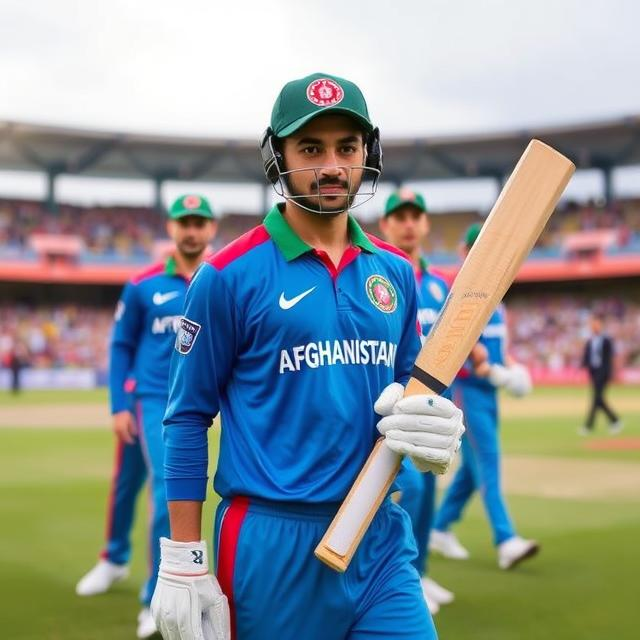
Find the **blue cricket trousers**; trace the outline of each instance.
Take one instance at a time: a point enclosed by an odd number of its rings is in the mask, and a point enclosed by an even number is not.
[[[423,596],[418,574],[412,564],[416,553],[407,512],[387,499],[374,519],[347,571],[342,574],[332,570],[315,558],[313,552],[338,508],[339,504],[272,503],[244,497],[221,501],[216,514],[214,540],[217,577],[230,603],[233,640],[436,640],[437,636]]]
[[[499,422],[497,396],[496,390],[462,380],[456,382],[454,394],[456,404],[463,410],[466,430],[462,445],[462,463],[446,493],[435,517],[434,528],[441,531],[447,531],[452,524],[460,520],[464,509],[475,490],[479,489],[492,531],[494,544],[498,545],[516,534],[507,509],[501,486],[500,463]]]

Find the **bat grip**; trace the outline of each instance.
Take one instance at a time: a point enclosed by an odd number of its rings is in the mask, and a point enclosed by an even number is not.
[[[315,549],[315,556],[334,570],[344,572],[347,568],[360,542],[382,502],[387,494],[400,468],[401,456],[391,451],[384,443],[384,438],[380,438],[324,536]]]
[[[384,442],[384,438],[380,438],[374,448],[331,524],[314,552],[317,558],[335,570],[342,572],[346,570],[362,539],[398,473],[402,458],[388,448]],[[436,395],[432,387],[426,387],[424,382],[414,376],[415,370],[405,389],[405,396],[420,394]],[[426,374],[432,383],[443,384]]]

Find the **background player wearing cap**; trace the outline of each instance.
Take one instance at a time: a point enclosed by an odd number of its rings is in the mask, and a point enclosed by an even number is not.
[[[423,336],[428,334],[438,315],[448,294],[448,285],[444,278],[431,267],[422,252],[423,244],[429,232],[429,223],[425,201],[423,195],[405,188],[392,193],[387,200],[379,226],[387,241],[402,250],[410,257],[413,264],[418,294],[418,316]],[[439,606],[453,602],[454,594],[428,577],[428,542],[434,511],[436,492],[435,476],[431,473],[420,473],[409,460],[404,460],[397,482],[401,492],[400,504],[410,515],[418,552],[414,565],[422,577],[422,588],[431,613],[437,613]],[[451,395],[448,389],[443,395],[450,399]]]
[[[151,608],[165,640],[236,637],[241,640],[410,639],[435,638],[435,632],[412,561],[416,553],[406,512],[386,499],[346,573],[338,574],[319,562],[312,553],[371,450],[380,429],[392,450],[410,453],[420,468],[442,472],[448,468],[463,431],[461,412],[447,399],[421,396],[400,400],[420,343],[416,325],[416,288],[410,263],[387,244],[367,236],[348,213],[366,176],[373,194],[382,164],[377,131],[371,124],[363,96],[354,83],[321,73],[288,83],[277,98],[269,127],[261,143],[267,177],[287,200],[270,211],[262,224],[226,247],[198,271],[189,290],[173,361],[165,426],[167,486],[173,540],[162,540],[162,565]],[[207,430],[219,410],[222,424],[220,451],[214,486],[222,499],[215,520],[216,578],[208,574],[206,544],[201,541],[201,506],[206,494]]]
[[[149,637],[157,631],[148,607],[155,587],[160,559],[159,538],[169,534],[164,473],[164,447],[162,439],[162,419],[167,403],[169,363],[186,291],[191,276],[202,260],[216,231],[214,215],[208,201],[202,196],[191,194],[177,198],[169,211],[167,232],[175,244],[175,251],[165,262],[154,265],[130,281],[125,287],[116,309],[110,356],[110,378],[109,383],[114,432],[118,439],[117,450],[125,452],[139,439],[150,482],[150,526],[149,537],[150,559],[149,577],[141,592],[142,610],[139,615],[137,635],[141,638]],[[83,580],[85,588],[92,578],[107,585],[103,592],[126,571],[127,555],[107,547],[107,556]],[[121,490],[132,500],[136,499],[134,489],[142,480],[139,469],[130,467],[136,464],[135,455],[118,458],[130,468],[119,466],[118,473],[135,486]],[[131,399],[125,391],[125,382],[130,375],[135,379],[134,412],[131,411]],[[133,504],[120,506],[127,512],[133,512]]]
[[[493,540],[497,548],[499,568],[507,569],[536,554],[539,548],[535,541],[524,539],[517,535],[507,509],[501,486],[500,471],[499,416],[496,387],[503,387],[514,396],[523,396],[531,391],[531,382],[526,368],[510,359],[506,354],[507,332],[502,304],[492,315],[479,341],[486,349],[487,361],[480,365],[467,361],[454,384],[454,399],[466,412],[468,430],[462,446],[462,462],[437,511],[430,540],[430,548],[452,558],[465,559],[469,554],[449,528],[461,518],[464,509],[475,490],[480,492],[493,534]],[[465,257],[480,233],[481,225],[473,225],[467,230],[463,251]]]

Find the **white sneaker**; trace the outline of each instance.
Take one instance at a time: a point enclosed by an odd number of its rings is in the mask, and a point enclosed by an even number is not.
[[[107,592],[115,582],[122,580],[128,577],[129,573],[129,568],[125,565],[118,565],[106,560],[102,559],[76,584],[76,594],[82,596],[91,596]]]
[[[623,430],[623,425],[622,421],[618,419],[614,422],[610,424],[608,429],[610,434],[614,435],[619,433]]]
[[[524,539],[519,536],[515,536],[498,545],[498,564],[501,569],[509,569],[514,567],[522,561],[528,558],[535,556],[538,552],[540,547],[536,541]]]
[[[440,610],[440,605],[436,601],[431,598],[427,597],[423,589],[423,595],[429,611],[431,616],[435,616]]]
[[[463,560],[470,557],[468,550],[463,547],[453,532],[445,531],[441,531],[433,529],[430,534],[429,549],[439,553],[447,558]]]
[[[145,607],[140,612],[138,616],[137,638],[150,638],[158,632],[155,622],[151,614],[150,609]]]
[[[588,436],[592,434],[592,430],[585,426],[580,426],[577,431],[579,435],[584,436]]]
[[[433,601],[440,605],[444,605],[452,603],[455,598],[454,593],[446,589],[430,578],[424,576],[421,581],[423,593],[427,602]]]

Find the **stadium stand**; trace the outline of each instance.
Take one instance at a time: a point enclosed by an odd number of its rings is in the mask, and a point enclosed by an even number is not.
[[[82,207],[61,204],[57,213],[48,212],[42,202],[22,200],[0,200],[0,258],[35,260],[44,252],[63,253],[83,264],[141,264],[154,257],[157,245],[165,236],[163,217],[152,209],[140,207]],[[598,206],[594,202],[582,207],[572,202],[567,203],[555,213],[534,251],[532,258],[543,259],[579,252],[602,251],[611,255],[628,251],[640,251],[640,200],[615,201],[608,207]],[[426,249],[435,264],[452,264],[456,262],[456,248],[465,230],[471,223],[483,220],[478,213],[470,211],[431,215],[431,231]],[[222,218],[215,249],[226,244],[260,222],[261,215],[229,214]],[[376,223],[364,224],[368,231],[377,233]],[[61,245],[60,238],[66,239],[66,247]]]

